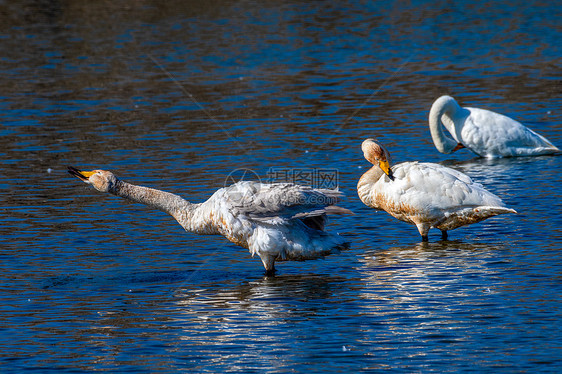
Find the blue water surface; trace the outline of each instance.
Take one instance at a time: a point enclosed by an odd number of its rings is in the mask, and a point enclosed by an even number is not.
[[[0,196],[3,205],[0,226],[0,372],[141,372],[346,373],[385,370],[400,372],[559,372],[562,367],[562,218],[561,156],[482,160],[465,149],[448,156],[436,152],[426,122],[432,102],[444,93],[454,96],[461,105],[484,108],[510,115],[562,147],[561,7],[546,1],[473,2],[459,1],[340,2],[248,1],[47,1],[0,2]],[[164,213],[97,192],[66,173],[66,166],[109,169],[124,180],[180,194],[192,202],[201,202],[242,172],[266,182],[279,177],[279,170],[308,172],[312,177],[300,182],[316,185],[326,182],[319,172],[329,172],[348,199],[342,204],[356,214],[332,218],[328,228],[352,241],[351,249],[323,260],[279,263],[276,277],[265,277],[261,261],[222,237],[190,235]],[[415,227],[364,206],[356,195],[356,182],[369,166],[359,147],[366,137],[376,137],[388,147],[395,162],[414,160],[441,163],[466,173],[519,212],[451,231],[447,242],[431,231],[429,243],[422,243]]]

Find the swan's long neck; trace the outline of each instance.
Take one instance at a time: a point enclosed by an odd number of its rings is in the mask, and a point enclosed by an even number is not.
[[[194,225],[193,219],[200,204],[193,204],[179,196],[171,193],[142,186],[135,185],[119,180],[109,189],[109,192],[117,196],[155,208],[172,215],[185,230],[197,232],[197,225]]]
[[[460,108],[454,99],[448,96],[445,96],[440,98],[432,105],[429,116],[429,125],[432,138],[435,145],[439,152],[447,154],[452,152],[453,149],[457,146],[458,142],[447,136],[444,132],[443,127],[447,127],[450,133],[454,134],[455,129],[450,127],[453,122],[452,119],[459,108]],[[444,124],[442,119],[444,115],[448,116],[446,125]]]
[[[357,187],[358,196],[365,205],[377,208],[373,205],[375,201],[372,201],[372,193],[371,195],[373,185],[379,180],[384,173],[382,169],[377,166],[373,166],[365,173],[361,177],[358,182]]]

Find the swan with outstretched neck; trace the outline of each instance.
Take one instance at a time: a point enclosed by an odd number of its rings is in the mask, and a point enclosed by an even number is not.
[[[373,139],[366,139],[361,146],[365,158],[374,165],[360,178],[357,187],[358,195],[365,205],[379,210],[383,210],[399,220],[416,225],[423,241],[427,241],[429,229],[433,227],[441,230],[443,240],[448,237],[447,231],[466,225],[476,223],[496,215],[507,213],[516,213],[515,210],[507,208],[500,198],[488,191],[481,185],[472,181],[470,177],[453,169],[435,163],[404,162],[390,167],[390,154],[382,144]]]
[[[266,184],[250,181],[242,181],[218,190],[204,203],[191,203],[175,194],[151,188],[131,184],[118,179],[113,173],[103,170],[81,171],[73,167],[67,167],[70,174],[91,185],[98,191],[108,193],[161,210],[171,215],[186,231],[198,234],[215,234],[222,235],[232,242],[249,250],[251,254],[259,256],[268,275],[275,274],[275,261],[295,260],[300,261],[320,258],[348,247],[349,243],[340,236],[324,230],[328,214],[344,214],[352,212],[336,205],[343,195],[337,190],[319,189],[287,183]]]
[[[460,107],[454,98],[446,95],[440,97],[433,103],[429,115],[429,125],[432,138],[435,145],[439,152],[447,154],[462,148],[467,148],[479,156],[490,158],[525,156],[533,156],[558,153],[561,151],[544,137],[518,122],[504,115],[483,109],[466,107]],[[444,126],[453,138],[447,136],[444,131]]]

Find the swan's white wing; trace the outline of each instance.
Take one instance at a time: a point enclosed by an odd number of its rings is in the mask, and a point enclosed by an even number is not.
[[[512,156],[533,154],[542,152],[546,150],[557,149],[548,140],[520,123],[504,115],[483,109],[473,108],[465,108],[470,111],[470,115],[465,120],[461,133],[461,142],[476,153],[482,156]]]
[[[473,182],[468,176],[453,169],[436,164],[428,163],[407,162],[396,165],[393,169],[395,180],[390,181],[383,177],[379,182],[384,181],[383,191],[388,199],[420,212],[441,211],[466,207],[489,206],[505,206],[500,198],[484,189],[480,184]]]

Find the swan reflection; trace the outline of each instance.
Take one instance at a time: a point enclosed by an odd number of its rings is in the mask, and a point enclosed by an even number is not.
[[[539,156],[537,157],[499,158],[495,159],[479,158],[479,157],[461,161],[451,159],[440,162],[441,165],[447,166],[465,173],[479,182],[488,186],[493,186],[497,187],[498,182],[504,188],[513,190],[519,182],[527,181],[529,177],[529,170],[533,170],[538,177],[546,173],[557,173],[557,167],[553,167],[557,163],[557,157],[547,156]]]
[[[488,292],[492,286],[489,280],[498,276],[498,272],[492,264],[498,264],[505,261],[501,253],[505,251],[504,245],[491,245],[484,243],[466,243],[459,241],[442,241],[434,243],[423,242],[409,246],[398,246],[367,253],[361,260],[363,264],[362,270],[365,294],[365,298],[377,300],[386,298],[393,303],[435,298],[436,302],[450,298],[457,300],[462,300],[462,295],[472,292]],[[471,283],[470,287],[466,286]]]
[[[317,315],[333,303],[340,302],[350,290],[351,283],[348,279],[336,276],[314,275],[281,275],[238,284],[233,286],[217,284],[201,289],[194,290],[187,287],[178,289],[174,296],[177,306],[188,319],[197,318],[218,318],[244,320],[245,318],[278,321],[287,318],[306,318]]]
[[[342,346],[348,346],[351,341],[332,332],[334,327],[334,321],[329,318],[323,319],[318,316],[329,316],[342,305],[354,305],[351,309],[354,313],[359,310],[357,297],[360,287],[350,286],[354,281],[336,276],[299,275],[274,276],[235,285],[225,284],[212,284],[194,291],[188,287],[177,290],[174,298],[176,306],[173,312],[177,319],[176,324],[183,330],[179,338],[183,343],[194,347],[204,355],[215,355],[216,364],[221,366],[228,361],[228,369],[247,370],[247,362],[261,362],[266,367],[287,371],[291,362],[298,361],[304,345],[322,344],[322,348],[334,352],[341,352]],[[244,347],[242,355],[239,350],[230,355],[227,347]]]
[[[475,336],[482,333],[481,325],[475,328],[475,323],[490,324],[488,317],[505,308],[503,296],[502,276],[506,262],[502,254],[506,249],[500,245],[489,245],[485,243],[466,243],[454,241],[444,241],[436,243],[421,243],[410,246],[394,247],[368,253],[362,260],[363,266],[362,270],[364,287],[362,294],[363,301],[360,306],[362,314],[369,317],[373,325],[378,326],[378,334],[391,344],[407,341],[415,341],[420,345],[440,343],[447,345],[448,349],[454,349],[454,343],[474,341]]]

